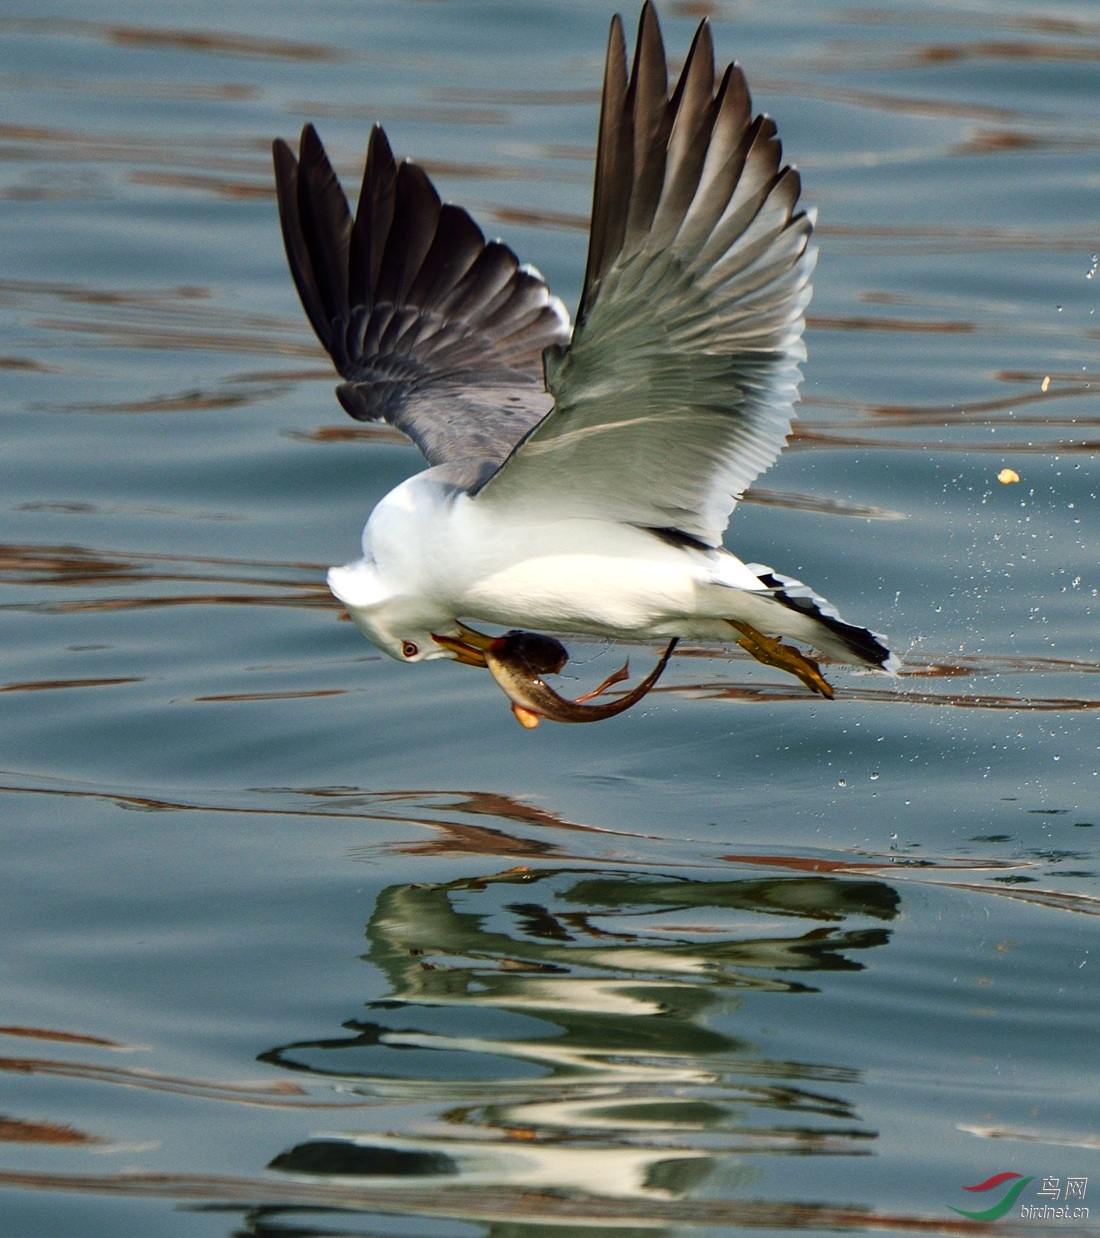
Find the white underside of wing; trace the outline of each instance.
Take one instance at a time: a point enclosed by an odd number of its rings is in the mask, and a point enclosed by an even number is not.
[[[652,313],[646,297],[604,290],[570,349],[560,361],[548,360],[548,380],[556,402],[554,411],[536,428],[479,495],[482,502],[512,502],[522,494],[533,504],[567,504],[574,512],[646,526],[675,528],[713,545],[718,544],[737,497],[779,456],[789,432],[805,351],[801,336],[814,252],[806,249],[785,274],[779,303],[754,307],[721,299],[725,289],[703,290],[682,267],[664,280],[659,316]]]
[[[486,503],[559,503],[574,513],[685,533],[716,547],[738,497],[780,453],[790,429],[805,353],[802,337],[816,252],[811,244],[814,216],[798,210],[799,176],[784,166],[774,124],[764,116],[752,119],[749,95],[739,68],[716,77],[710,33],[704,24],[697,33],[676,89],[668,92],[665,55],[655,16],[647,6],[640,20],[638,47],[629,82],[620,26],[613,22],[601,119],[588,273],[571,343],[545,353],[547,385],[556,406],[520,443],[480,493]]]

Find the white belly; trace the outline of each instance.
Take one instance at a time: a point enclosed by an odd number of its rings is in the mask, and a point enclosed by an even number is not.
[[[560,553],[521,558],[467,584],[458,602],[462,611],[487,621],[516,625],[530,624],[532,615],[551,628],[602,633],[655,633],[654,623],[695,613],[696,585],[689,573],[674,565],[592,553]]]
[[[638,636],[689,635],[684,621],[706,617],[716,575],[739,587],[762,587],[737,559],[723,552],[705,552],[668,544],[648,531],[593,519],[539,520],[521,517],[514,521],[483,521],[475,500],[454,505],[452,550],[446,568],[459,612],[469,617],[520,627],[541,625],[557,630]]]
[[[375,510],[364,536],[364,546],[387,586],[454,617],[515,627],[643,638],[674,635],[729,639],[729,628],[720,622],[730,600],[716,595],[744,589],[762,591],[761,582],[739,560],[723,551],[705,551],[668,543],[647,530],[590,518],[562,517],[517,505],[503,511],[498,504],[487,510],[465,495],[438,498],[427,489],[427,475],[420,475],[390,494]]]

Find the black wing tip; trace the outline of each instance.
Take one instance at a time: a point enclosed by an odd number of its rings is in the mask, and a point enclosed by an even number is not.
[[[709,19],[704,16],[695,30],[684,65],[683,74],[695,55],[699,54],[698,49],[706,44],[709,48],[713,57],[713,34]]]
[[[663,37],[656,9],[650,0],[646,0],[641,11],[636,39],[634,65],[631,80],[631,87],[636,93],[639,78],[647,61],[650,61],[664,79],[664,92],[667,100],[667,59]]]
[[[306,122],[300,130],[297,155],[289,142],[282,137],[275,137],[272,142],[272,150],[277,168],[280,161],[285,165],[290,160],[296,165],[308,158],[316,158],[318,155],[327,162],[327,153],[316,129],[312,122]]]
[[[394,166],[396,162],[390,142],[383,126],[376,121],[371,127],[368,137],[367,146],[367,164],[381,162],[388,166]]]
[[[292,147],[283,139],[277,136],[272,143],[272,158],[280,216],[285,230],[292,217],[297,215],[296,197],[299,161]]]
[[[303,168],[320,163],[329,163],[328,156],[320,137],[315,127],[310,121],[303,126],[299,136],[298,153],[298,162]]]
[[[659,37],[660,34],[660,27],[659,18],[656,7],[652,0],[644,0],[640,11],[639,20],[639,31],[648,24],[654,26]]]
[[[711,126],[724,96],[732,87],[745,102],[742,111],[752,106],[741,70],[728,65],[715,92],[715,47],[710,23],[706,17],[698,23],[677,81],[670,91],[667,57],[657,9],[652,0],[645,0],[640,10],[629,74],[622,16],[616,13],[611,19],[598,128],[599,136],[585,278],[578,311],[578,322],[583,321],[588,308],[594,303],[602,277],[626,248],[638,243],[651,226],[663,186],[664,164],[674,120],[688,91],[698,94],[698,74],[709,68]]]
[[[288,157],[296,163],[308,156],[312,160],[330,162],[325,146],[313,122],[306,122],[300,131],[297,156],[288,141],[282,137],[275,137],[272,142],[273,157],[285,161]],[[373,155],[395,165],[396,161],[393,155],[392,148],[384,128],[379,122],[373,122],[369,131],[367,145],[368,160]]]
[[[899,663],[896,657],[884,642],[885,638],[869,629],[845,621],[829,603],[800,582],[766,569],[761,569],[757,576],[765,586],[771,590],[772,597],[787,608],[817,621],[842,641],[850,653],[866,664],[891,673]]]
[[[418,194],[435,201],[438,206],[442,207],[442,198],[430,176],[419,163],[405,156],[397,166],[399,193]]]

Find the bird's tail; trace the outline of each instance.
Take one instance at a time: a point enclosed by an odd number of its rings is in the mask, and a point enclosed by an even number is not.
[[[747,564],[747,569],[755,574],[768,591],[770,601],[787,612],[780,621],[772,625],[772,630],[810,644],[822,652],[849,664],[870,666],[890,674],[895,674],[901,664],[900,659],[888,647],[885,637],[868,629],[845,621],[830,603],[798,580],[780,574],[761,564]]]

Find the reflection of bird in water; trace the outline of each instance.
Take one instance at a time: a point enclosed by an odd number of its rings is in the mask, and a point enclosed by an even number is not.
[[[847,623],[808,587],[757,564],[745,564],[722,547],[722,534],[737,498],[785,445],[805,352],[802,336],[814,257],[811,216],[797,209],[800,177],[782,162],[774,122],[753,114],[744,76],[734,65],[716,80],[710,29],[702,22],[672,93],[655,11],[643,6],[630,74],[620,19],[613,19],[604,82],[587,269],[575,327],[540,275],[498,241],[487,242],[464,209],[442,202],[424,172],[412,162],[396,164],[382,129],[373,129],[355,218],[312,126],[303,131],[298,159],[281,140],[274,147],[280,212],[289,263],[309,319],[344,378],[336,394],[353,418],[390,422],[420,446],[432,467],[401,484],[376,506],[363,533],[363,559],[329,572],[329,584],[364,634],[393,658],[413,662],[446,656],[483,664],[459,619],[636,640],[735,640],[761,661],[793,673],[814,691],[833,696],[815,661],[775,637],[794,638],[844,662],[892,671],[898,662],[875,633]]]

